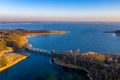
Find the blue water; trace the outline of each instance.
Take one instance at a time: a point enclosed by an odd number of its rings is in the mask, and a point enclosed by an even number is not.
[[[83,53],[88,51],[103,52],[109,52],[114,54],[115,53],[120,53],[120,37],[119,37],[114,34],[108,34],[102,33],[103,31],[114,30],[120,30],[120,23],[76,23],[63,23],[60,22],[56,23],[50,23],[32,24],[0,24],[0,29],[14,29],[19,28],[33,30],[39,30],[43,29],[52,30],[65,30],[70,31],[66,34],[62,35],[58,34],[51,35],[33,36],[28,38],[29,42],[30,43],[34,46],[33,47],[41,48],[49,50],[54,49],[58,52],[64,51],[67,50],[71,50],[75,51],[78,48],[80,48],[82,54]],[[87,76],[82,73],[84,72],[79,72],[79,73],[70,69],[66,69],[59,66],[53,63],[51,65],[49,62],[50,58],[51,57],[29,52],[25,52],[31,54],[31,56],[25,60],[17,64],[5,71],[0,73],[0,80],[87,80],[86,77]]]

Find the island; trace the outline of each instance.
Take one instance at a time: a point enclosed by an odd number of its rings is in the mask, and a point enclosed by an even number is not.
[[[64,34],[68,31],[56,30],[52,31],[46,30],[33,30],[17,29],[1,29],[0,32],[0,72],[5,70],[14,65],[30,56],[30,54],[28,54],[22,53],[23,48],[24,50],[24,45],[26,45],[28,41],[27,38],[27,37],[32,36],[41,35],[56,34]]]
[[[80,53],[80,50],[78,49],[77,48],[76,52],[72,52],[72,50],[68,51],[62,52],[54,56],[52,59],[55,63],[63,67],[71,68],[73,69],[82,70],[86,72],[88,74],[86,74],[89,78],[91,80],[120,80],[120,54],[116,54],[104,53],[92,52]]]
[[[113,33],[117,36],[119,37],[120,35],[120,30],[116,30],[112,31],[105,31],[102,33]]]

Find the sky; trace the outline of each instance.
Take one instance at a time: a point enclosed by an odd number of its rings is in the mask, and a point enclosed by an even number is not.
[[[0,21],[104,21],[102,22],[107,21],[120,22],[120,0],[0,0]]]

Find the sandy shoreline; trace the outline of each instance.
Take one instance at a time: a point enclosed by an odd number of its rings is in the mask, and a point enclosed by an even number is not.
[[[24,36],[27,37],[40,35],[45,35],[49,34],[47,35],[52,34],[64,34],[70,31],[58,30],[53,30],[55,31],[50,31],[50,33],[30,33]]]
[[[28,43],[28,39],[27,38],[31,36],[45,35],[50,34],[64,34],[68,32],[69,31],[57,30],[53,30],[55,31],[51,31],[50,33],[30,33],[21,37],[22,42],[20,43],[23,45],[27,44]],[[8,65],[0,68],[0,72],[1,72],[9,68],[23,60],[27,58],[29,55],[24,55],[19,58],[15,57],[18,56],[20,56],[22,54],[16,53],[12,53],[13,56],[13,54],[17,55],[13,57],[14,58],[8,57],[11,59],[17,58],[18,59],[10,63],[8,63]],[[1,54],[0,56],[2,56],[2,54],[6,53],[11,52],[14,50],[12,48],[8,48],[8,49],[0,52]],[[10,54],[8,55],[10,56]]]
[[[24,45],[28,43],[28,37],[34,36],[47,35],[51,34],[49,35],[54,34],[60,34],[60,35],[68,33],[70,31],[58,30],[53,30],[55,31],[51,31],[51,33],[30,33],[26,35],[21,37],[23,41],[23,43],[20,43]]]
[[[11,63],[6,66],[0,68],[0,72],[1,72],[9,68],[23,60],[27,58],[29,56],[25,55],[24,56],[18,59]],[[21,54],[16,54],[19,55]]]

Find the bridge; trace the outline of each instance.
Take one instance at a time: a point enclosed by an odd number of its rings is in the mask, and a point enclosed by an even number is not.
[[[53,56],[51,55],[55,54],[54,55],[56,54],[54,49],[54,51],[44,50],[46,49],[36,48],[32,47],[32,45],[31,44],[27,44],[23,46],[25,47],[24,48],[29,51],[39,53],[49,55]]]

